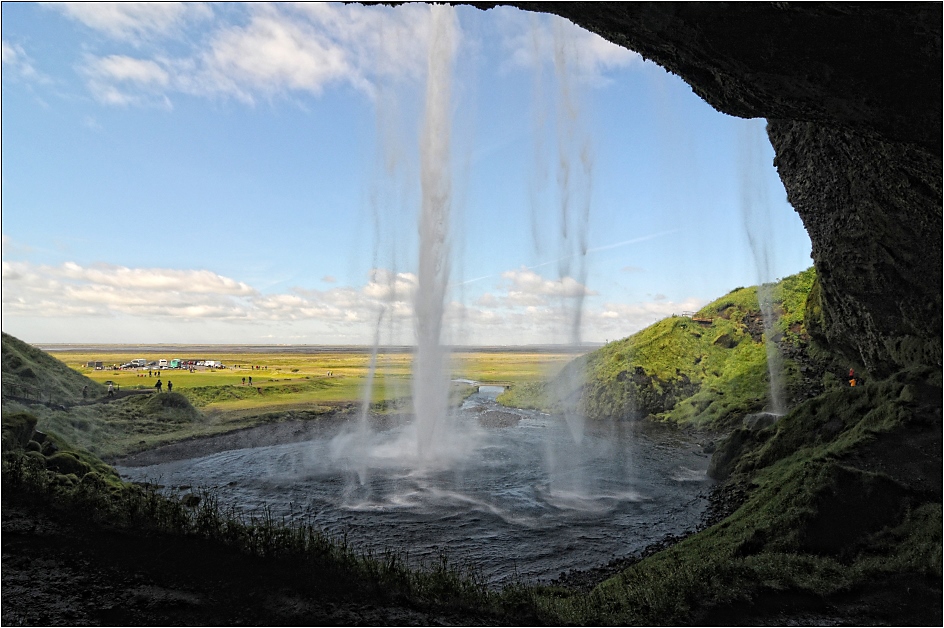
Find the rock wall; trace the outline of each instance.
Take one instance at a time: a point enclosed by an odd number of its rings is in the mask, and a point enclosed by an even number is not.
[[[854,132],[818,123],[770,120],[767,131],[777,155],[775,162],[788,193],[788,199],[801,217],[814,245],[812,253],[821,283],[825,332],[830,345],[877,375],[886,375],[900,366],[941,364],[942,259],[941,158],[903,143],[888,142],[865,132]]]
[[[694,92],[720,111],[740,117],[767,117],[768,133],[777,155],[775,162],[789,198],[810,233],[814,263],[821,279],[826,336],[835,349],[876,376],[914,365],[942,365],[942,82],[942,3],[535,3],[512,3],[525,10],[554,13],[650,59],[689,82]]]

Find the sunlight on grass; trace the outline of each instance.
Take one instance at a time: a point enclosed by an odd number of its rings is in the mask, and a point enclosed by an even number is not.
[[[301,408],[326,404],[362,403],[371,354],[364,351],[311,353],[252,353],[195,351],[186,347],[169,347],[165,353],[136,352],[131,348],[123,352],[88,352],[50,351],[58,358],[77,371],[100,383],[111,381],[121,389],[151,389],[160,378],[165,390],[170,381],[174,391],[185,395],[197,406],[209,410],[223,411]],[[495,351],[491,352],[461,352],[454,355],[451,377],[498,385],[520,384],[555,376],[575,355],[563,353]],[[380,353],[371,398],[372,404],[409,399],[412,353]],[[110,366],[124,364],[134,358],[143,358],[150,361],[192,358],[221,361],[227,368],[210,370],[199,366],[193,373],[183,369],[155,369],[116,370]],[[87,363],[98,361],[106,366],[101,370],[88,367]]]

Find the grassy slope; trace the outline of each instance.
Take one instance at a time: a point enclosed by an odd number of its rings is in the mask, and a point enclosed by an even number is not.
[[[109,458],[192,437],[210,435],[292,418],[312,419],[362,402],[370,355],[366,353],[287,354],[224,354],[211,356],[230,365],[229,369],[201,371],[153,371],[98,371],[84,366],[90,359],[114,364],[127,361],[129,354],[96,354],[58,353],[59,359],[3,333],[4,411],[28,412],[38,417],[40,430],[53,433],[100,456]],[[454,355],[454,376],[487,381],[516,381],[547,372],[571,357],[566,355],[518,353],[472,353]],[[380,355],[371,398],[376,412],[409,412],[411,353]],[[173,380],[174,393],[132,395],[111,400],[105,399],[104,381],[113,380],[124,394],[137,388],[151,392],[159,375],[165,385]],[[474,390],[467,386],[453,385],[452,393],[455,404]],[[82,399],[82,387],[89,386],[89,400]],[[253,387],[241,384],[252,376]],[[251,369],[250,365],[268,367]],[[48,403],[32,403],[38,399]]]
[[[2,384],[4,396],[26,397],[32,399],[57,403],[76,401],[82,399],[83,388],[87,386],[90,397],[97,397],[105,394],[104,386],[73,370],[60,361],[46,353],[6,333],[2,333]]]
[[[4,400],[3,409],[5,416],[29,415],[37,418],[36,428],[49,434],[50,440],[78,455],[87,451],[100,456],[110,456],[154,445],[170,438],[179,438],[205,431],[208,427],[205,417],[193,407],[187,399],[179,394],[141,395],[105,400],[106,389],[103,385],[92,380],[48,354],[4,332],[2,339],[2,376]],[[88,398],[83,398],[82,390],[88,387]]]
[[[575,360],[562,371],[561,375],[545,384],[534,384],[513,389],[500,399],[503,403],[554,411],[567,400],[578,400],[583,411],[590,418],[610,417],[633,418],[648,416],[681,424],[720,429],[734,426],[745,414],[763,409],[768,399],[768,373],[756,287],[737,289],[701,309],[694,318],[711,319],[710,325],[680,316],[664,319],[637,333]],[[776,339],[786,348],[803,348],[807,340],[803,323],[807,296],[816,277],[812,268],[782,280],[773,286],[773,299],[779,316]],[[796,383],[799,366],[789,358],[784,360],[783,370],[788,388]]]
[[[638,563],[586,595],[551,587],[536,595],[546,621],[554,623],[632,625],[715,623],[721,618],[744,611],[747,625],[778,604],[803,604],[845,617],[859,613],[870,623],[939,623],[942,567],[941,406],[941,371],[904,371],[891,378],[849,388],[828,370],[819,372],[821,394],[800,403],[771,427],[756,432],[738,427],[745,413],[760,410],[767,402],[766,354],[758,336],[756,289],[738,289],[702,309],[695,317],[713,318],[709,326],[676,316],[573,362],[550,384],[521,387],[505,397],[507,403],[523,402],[558,410],[568,397],[579,400],[590,416],[649,416],[699,427],[734,430],[712,459],[713,469],[744,497],[738,509],[720,523]],[[812,270],[782,280],[773,291],[781,313],[778,330],[781,352],[808,365],[848,368],[847,364],[833,362],[828,348],[809,342],[807,327],[823,320]],[[800,364],[788,358],[785,365],[787,388],[800,384]]]
[[[748,495],[742,506],[724,521],[639,563],[584,596],[551,590],[544,592],[544,611],[556,621],[597,624],[712,623],[712,614],[780,599],[823,601],[840,595],[867,600],[887,596],[897,605],[871,608],[869,621],[886,612],[881,621],[922,622],[940,616],[942,556],[941,533],[941,372],[903,372],[888,380],[832,390],[798,406],[773,426],[758,432],[738,431],[726,444],[732,451],[732,483],[746,487]],[[914,607],[899,605],[912,598]]]

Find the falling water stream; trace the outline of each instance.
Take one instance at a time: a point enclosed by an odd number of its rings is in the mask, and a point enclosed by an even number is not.
[[[417,290],[414,302],[416,337],[416,351],[413,364],[413,402],[416,417],[419,459],[426,461],[439,456],[449,455],[450,437],[448,405],[448,355],[442,344],[443,316],[449,277],[449,232],[452,197],[451,172],[451,87],[454,41],[455,16],[452,7],[433,6],[429,49],[425,109],[420,149],[421,165],[421,209],[419,219],[419,261]]]
[[[776,338],[778,316],[774,308],[773,275],[776,235],[773,231],[772,213],[765,181],[764,173],[760,171],[760,160],[761,145],[767,140],[760,124],[753,123],[743,128],[739,136],[741,204],[742,215],[750,248],[755,264],[758,282],[757,294],[762,316],[769,377],[769,404],[767,410],[770,415],[782,416],[785,411],[782,358]]]
[[[412,415],[375,417],[369,411],[373,382],[381,375],[377,349],[387,308],[378,311],[363,410],[357,419],[338,425],[326,425],[304,441],[238,449],[144,466],[118,467],[126,479],[155,482],[173,491],[185,487],[205,488],[246,514],[268,508],[274,517],[309,521],[366,552],[398,551],[416,562],[432,561],[445,551],[451,559],[473,567],[491,583],[553,578],[565,570],[590,568],[639,551],[668,535],[677,535],[696,527],[705,509],[708,458],[695,443],[676,433],[627,422],[586,422],[575,403],[559,417],[498,406],[495,400],[502,388],[483,386],[458,408],[449,408],[449,354],[442,341],[450,273],[452,79],[457,19],[451,6],[433,6],[420,151],[419,249],[414,312],[415,347],[412,376]],[[580,129],[567,39],[559,31],[554,34],[554,61],[558,87],[557,124],[558,281],[568,342],[579,344],[584,291],[592,161],[588,140]]]

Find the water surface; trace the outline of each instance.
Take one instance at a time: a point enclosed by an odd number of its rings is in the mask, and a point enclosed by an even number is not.
[[[406,423],[381,432],[352,424],[309,441],[240,449],[142,467],[117,467],[126,479],[211,489],[224,504],[234,504],[246,514],[267,506],[276,517],[309,519],[330,534],[346,537],[357,549],[379,552],[390,549],[407,553],[412,562],[433,561],[445,550],[451,560],[474,567],[493,584],[515,579],[546,580],[573,568],[586,569],[638,551],[668,535],[694,529],[707,505],[707,458],[695,444],[672,432],[644,430],[628,423],[592,424],[578,446],[564,421],[539,413],[501,408],[493,400],[499,389],[483,389],[468,399],[450,423],[447,445],[432,458],[418,458],[414,426]]]

